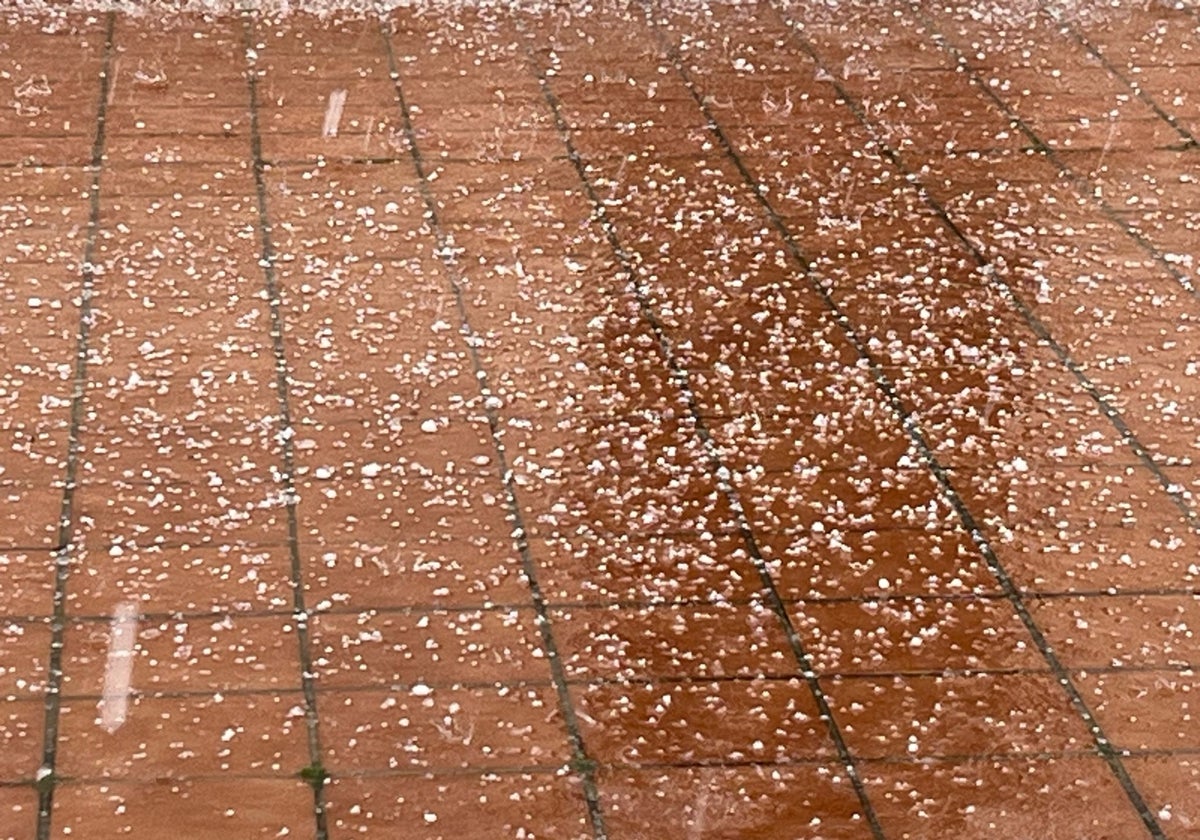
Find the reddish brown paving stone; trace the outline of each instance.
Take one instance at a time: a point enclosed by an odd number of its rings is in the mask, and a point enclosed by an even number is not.
[[[13,107],[7,108],[0,120],[0,131],[7,139],[3,156],[6,162],[38,161],[53,164],[83,165],[91,159],[90,150],[98,96],[95,81],[100,71],[104,42],[104,28],[96,21],[75,31],[71,27],[49,32],[34,22],[15,23],[9,31],[14,39],[19,38],[24,47],[19,58],[8,59],[5,69],[13,83]],[[63,52],[79,59],[66,64],[56,59]]]
[[[227,163],[216,161],[207,161],[197,164],[170,162],[132,161],[120,157],[107,162],[103,173],[102,200],[126,207],[142,207],[159,227],[173,218],[172,213],[198,209],[187,205],[200,201],[224,204],[230,199],[247,198],[253,195],[255,188],[252,172],[241,161]],[[189,278],[178,276],[172,278],[176,283],[185,284]],[[154,242],[161,250],[172,242]],[[227,238],[222,244],[230,244]],[[172,253],[164,250],[164,256]]]
[[[286,155],[290,158],[387,157],[402,152],[400,123],[394,88],[389,78],[381,33],[369,20],[337,30],[325,25],[308,32],[296,28],[286,34],[286,40],[270,37],[257,67],[261,77],[263,151],[269,157]],[[345,106],[335,136],[324,136],[323,127],[328,98],[336,89],[346,90]],[[313,44],[317,38],[322,48],[316,53],[305,44]]]
[[[38,484],[4,482],[0,487],[0,529],[4,550],[50,550],[56,544],[62,494],[61,488]]]
[[[1186,548],[1194,544],[1196,537],[1181,525],[1159,522],[1098,527],[1088,522],[1065,522],[1049,527],[1018,530],[999,537],[991,543],[999,558],[1017,585],[1027,591],[1056,592],[1136,591],[1191,589],[1199,571]]]
[[[1143,793],[1150,808],[1173,828],[1177,827],[1182,830],[1193,830],[1200,826],[1200,767],[1194,758],[1186,757],[1163,756],[1159,757],[1134,757],[1127,760],[1126,765],[1135,783]]]
[[[491,604],[525,604],[529,594],[521,573],[520,558],[507,531],[449,539],[444,534],[405,540],[401,547],[389,540],[332,542],[305,541],[304,577],[308,602],[314,609],[345,608],[365,611],[385,607],[420,606],[454,606],[472,603]]]
[[[457,539],[495,538],[512,533],[503,490],[498,478],[489,475],[464,478],[434,475],[413,483],[399,477],[383,475],[333,487],[317,480],[300,482],[298,513],[302,535],[311,540],[330,542],[356,541],[389,543],[400,549],[437,543],[448,539],[448,530],[455,529]]]
[[[746,550],[742,536],[732,530],[694,534],[679,532],[646,533],[637,535],[588,533],[569,535],[533,543],[532,554],[537,566],[541,589],[549,600],[568,604],[579,603],[710,601],[717,603],[748,599],[761,590],[761,580]]]
[[[963,764],[946,764],[873,766],[865,773],[867,788],[878,808],[880,820],[888,836],[916,840],[931,832],[949,832],[966,840],[994,836],[998,832],[1018,836],[1052,830],[1069,837],[1110,840],[1139,836],[1146,832],[1133,809],[1123,805],[1126,797],[1107,766],[1097,758],[1062,758],[1045,761],[991,761],[983,759]]]
[[[1046,666],[1010,602],[1004,599],[962,599],[910,599],[854,603],[807,602],[791,606],[797,628],[806,642],[818,673],[837,673],[1042,668]]]
[[[239,690],[294,691],[300,682],[299,651],[293,624],[285,618],[239,617],[215,614],[184,619],[146,620],[139,625],[131,687],[142,692],[198,691],[216,693]],[[73,622],[66,630],[62,667],[65,673],[65,692],[98,697],[104,690],[107,655],[111,634],[108,621]]]
[[[804,599],[878,597],[962,596],[968,594],[996,594],[1000,586],[972,538],[960,529],[927,529],[922,526],[869,529],[826,528],[822,522],[821,530],[787,532],[764,536],[761,542],[765,558],[769,561],[778,590],[786,598]]]
[[[47,623],[39,621],[0,619],[0,696],[10,701],[32,698],[44,692],[48,676],[48,659],[50,628]]]
[[[996,753],[1032,754],[1085,749],[1093,742],[1065,692],[1049,674],[843,679],[829,682],[828,691],[833,712],[842,724],[849,749],[860,758],[919,758],[975,756]]]
[[[101,725],[95,699],[66,699],[61,709],[57,770],[67,776],[91,780],[110,779],[151,781],[225,774],[243,776],[291,778],[309,763],[305,742],[305,726],[300,693],[181,697],[137,697],[130,699],[126,722],[112,734]]]
[[[638,837],[659,832],[710,832],[716,836],[736,836],[746,838],[770,838],[782,835],[810,837],[814,840],[854,840],[871,836],[850,783],[839,767],[798,767],[710,768],[678,768],[646,770],[604,770],[598,780],[610,830],[623,836]]]
[[[1195,658],[1192,645],[1193,628],[1200,616],[1200,606],[1192,597],[1163,595],[1117,596],[1101,596],[1038,599],[1031,603],[1031,613],[1042,628],[1060,660],[1069,668],[1152,667],[1171,669],[1190,666]]]
[[[126,834],[133,836],[155,836],[178,831],[200,840],[225,837],[234,826],[245,837],[299,836],[311,830],[313,819],[312,789],[303,781],[244,779],[232,781],[205,779],[201,780],[117,781],[100,784],[68,784],[60,787],[54,799],[55,830],[61,836],[94,840]]]
[[[859,465],[895,466],[906,456],[912,461],[912,441],[902,430],[889,428],[890,411],[867,396],[858,401],[853,394],[846,409],[812,414],[795,413],[788,416],[755,414],[711,419],[707,425],[716,442],[722,459],[731,469],[749,474],[796,471],[819,466],[836,469]],[[869,452],[853,443],[868,436],[875,436]]]
[[[330,827],[350,834],[397,833],[429,840],[493,837],[498,829],[507,834],[532,838],[575,840],[591,836],[582,792],[575,780],[548,774],[526,775],[459,774],[427,777],[403,775],[335,778],[327,788]]]
[[[383,685],[450,684],[548,679],[549,671],[532,610],[499,609],[477,610],[463,609],[456,611],[402,611],[355,615],[318,615],[312,623],[313,669],[322,688],[331,690]]]
[[[90,182],[81,168],[68,166],[6,169],[0,176],[8,199],[0,216],[0,240],[4,245],[3,263],[14,273],[13,283],[6,288],[4,298],[7,304],[27,307],[29,316],[52,316],[72,312],[65,297],[61,272],[77,265],[85,238],[88,209],[82,193],[88,189]],[[30,306],[30,297],[44,298],[44,305]]]
[[[1157,479],[1146,471],[1132,466],[1114,468],[1103,464],[1060,465],[1041,459],[1039,463],[1012,463],[999,477],[972,476],[969,482],[960,482],[959,491],[978,517],[1003,521],[1008,517],[1015,532],[1086,526],[1105,528],[1142,525],[1149,529],[1177,527],[1183,525],[1178,509]]]
[[[133,600],[143,613],[196,613],[284,611],[292,607],[290,557],[282,535],[274,544],[252,545],[225,544],[192,546],[144,544],[135,546],[126,544],[77,551],[74,558],[75,565],[67,596],[67,612],[77,616],[102,616],[110,614],[115,604]]]
[[[1193,748],[1197,741],[1192,721],[1198,682],[1193,672],[1172,670],[1158,671],[1151,670],[1139,672],[1085,673],[1077,677],[1082,694],[1091,704],[1097,720],[1113,744],[1124,749],[1166,751]]]
[[[635,414],[593,413],[583,409],[565,410],[560,406],[559,414],[533,414],[526,418],[513,417],[503,435],[504,444],[518,470],[533,480],[559,477],[570,480],[595,472],[620,473],[651,469],[670,475],[707,468],[707,454],[699,438],[697,424],[685,415],[650,419]]]
[[[4,793],[10,789],[5,784],[27,784],[35,779],[37,770],[41,764],[45,708],[43,700],[13,699],[10,695],[4,698],[3,708],[0,712],[0,744],[6,757],[5,767],[0,776],[0,802],[4,802]],[[0,830],[8,825],[4,817],[0,817]]]
[[[593,757],[602,763],[780,762],[820,759],[827,761],[836,754],[826,726],[822,723],[812,693],[799,677],[787,680],[712,680],[696,679],[678,683],[593,684],[576,691],[576,705],[583,735]]]
[[[420,683],[413,690],[382,693],[374,691],[345,694],[323,691],[319,698],[327,765],[334,775],[422,770],[432,772],[461,769],[483,770],[563,766],[571,759],[564,727],[555,717],[556,698],[552,689],[534,686],[474,688],[431,688]]]
[[[6,582],[5,600],[0,612],[8,617],[29,616],[49,616],[53,610],[54,570],[55,555],[50,551],[38,551],[26,549],[0,549],[0,566]]]
[[[413,479],[433,475],[475,476],[496,474],[494,443],[485,418],[459,411],[440,415],[436,410],[414,416],[405,416],[409,410],[425,408],[429,404],[424,400],[414,405],[392,400],[386,405],[387,414],[374,422],[327,424],[314,423],[300,429],[295,443],[297,476],[335,484],[359,480],[365,475],[387,475]]]
[[[16,787],[0,786],[0,837],[4,840],[20,840],[36,828],[38,805],[38,793],[30,786],[22,786]]]
[[[559,650],[568,677],[583,680],[608,679],[612,680],[673,677],[692,678],[748,677],[795,674],[798,668],[776,616],[758,605],[658,606],[596,610],[556,610],[552,613]]]
[[[247,481],[239,485],[215,487],[192,485],[114,483],[86,485],[79,490],[76,499],[76,515],[82,519],[82,541],[97,551],[107,551],[126,542],[151,544],[162,542],[181,546],[203,546],[237,544],[277,544],[286,539],[286,523],[281,489],[278,485]]]
[[[195,486],[228,489],[220,492],[234,493],[256,485],[268,486],[275,482],[268,469],[278,457],[269,425],[263,419],[237,424],[204,423],[198,420],[176,423],[157,420],[145,413],[138,424],[84,423],[79,430],[80,446],[79,474],[85,483],[102,485],[117,484],[155,486],[159,489]],[[226,446],[237,447],[232,451],[226,451]]]
[[[531,479],[521,494],[522,512],[530,534],[536,537],[553,538],[586,531],[618,534],[632,528],[651,533],[676,530],[698,533],[723,530],[733,527],[735,514],[727,496],[719,490],[717,482],[709,473],[690,470],[643,470],[596,475],[570,475],[542,480]]]
[[[747,489],[743,500],[751,525],[767,533],[811,528],[819,522],[828,528],[868,530],[903,527],[921,527],[933,530],[941,530],[955,525],[953,512],[942,508],[942,491],[928,472],[911,467],[882,471],[882,477],[873,471],[853,467],[845,470],[814,470],[809,473],[767,474]]]

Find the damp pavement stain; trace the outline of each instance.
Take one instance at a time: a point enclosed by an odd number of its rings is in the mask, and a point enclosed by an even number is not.
[[[147,838],[702,838],[1119,840],[1200,837],[1200,739],[1194,730],[1200,579],[1199,9],[1191,2],[809,3],[422,4],[210,1],[176,5],[20,2],[0,12],[0,518],[0,840]]]

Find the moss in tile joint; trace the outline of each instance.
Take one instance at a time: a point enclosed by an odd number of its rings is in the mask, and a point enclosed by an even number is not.
[[[582,757],[571,758],[571,761],[567,764],[573,772],[582,775],[594,774],[598,769],[598,764],[594,759]]]
[[[328,779],[328,773],[320,762],[308,765],[299,771],[299,777],[307,782],[314,787],[321,787]]]

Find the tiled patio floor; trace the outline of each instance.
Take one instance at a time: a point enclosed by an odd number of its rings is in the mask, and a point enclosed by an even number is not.
[[[1200,607],[1200,291],[1200,11],[1170,4],[919,4],[883,2],[451,9],[429,5],[369,15],[12,12],[0,46],[0,87],[13,89],[0,128],[0,839],[142,838],[668,838],[1113,840],[1200,837],[1200,731],[1193,720]]]

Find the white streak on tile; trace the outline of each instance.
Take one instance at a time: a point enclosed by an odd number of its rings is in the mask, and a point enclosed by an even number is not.
[[[129,601],[118,604],[113,613],[102,696],[98,706],[100,714],[99,724],[110,733],[115,731],[126,721],[137,635],[138,611],[136,603]]]
[[[326,111],[322,137],[336,137],[347,95],[347,91],[343,89],[336,89],[330,94]]]

